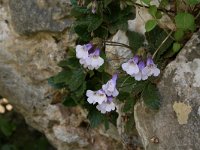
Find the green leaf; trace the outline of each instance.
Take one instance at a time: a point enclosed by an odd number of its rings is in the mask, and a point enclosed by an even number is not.
[[[159,109],[160,105],[160,96],[157,88],[155,84],[149,83],[145,88],[143,91],[141,95],[145,104],[149,107],[153,109]]]
[[[185,12],[180,12],[182,13],[178,13],[175,17],[175,21],[176,27],[182,29],[187,30],[191,30],[192,32],[195,28],[195,20],[194,16],[190,14]]]
[[[71,71],[69,70],[64,70],[60,72],[55,76],[53,78],[53,83],[56,84],[60,83],[64,83],[68,82],[71,78]]]
[[[70,95],[66,97],[65,97],[63,102],[61,103],[65,106],[68,107],[72,107],[77,106],[77,104],[70,96]]]
[[[118,88],[120,92],[132,93],[132,90],[136,83],[136,82],[133,77],[127,76],[119,76],[117,82],[117,90]]]
[[[101,114],[101,112],[97,110],[95,109],[97,108],[92,108],[94,109],[90,110],[88,116],[87,116],[90,122],[91,127],[94,128],[101,124],[102,122],[103,124],[104,118],[103,114]]]
[[[136,101],[131,95],[130,97],[126,99],[123,109],[123,112],[127,112],[131,110],[132,109],[136,102]]]
[[[85,95],[86,85],[86,81],[84,81],[80,87],[75,91],[77,97],[79,97],[83,96],[84,93]]]
[[[77,70],[73,70],[71,73],[71,77],[67,83],[69,87],[70,90],[73,91],[77,90],[83,83],[85,80],[85,75],[83,70],[81,69],[75,69]]]
[[[195,5],[199,3],[200,3],[200,0],[187,0],[187,2],[186,0],[187,4],[191,5]]]
[[[86,8],[85,8],[78,6],[74,6],[76,7],[72,7],[70,14],[70,15],[75,17],[79,17],[83,16],[88,13],[88,9]]]
[[[148,5],[150,5],[151,0],[142,0],[142,2]]]
[[[135,96],[141,93],[145,88],[148,82],[144,81],[138,81],[140,82],[136,82],[136,85],[135,83],[132,89],[133,92],[131,93]]]
[[[163,45],[162,43],[166,38],[168,35],[165,31],[157,26],[157,27],[152,30],[153,31],[147,32],[145,33],[147,41],[148,41],[148,49],[151,53],[152,55],[158,47],[162,44],[162,45],[159,50],[156,56],[156,60],[160,58],[162,54],[163,54],[172,46],[173,40],[170,36],[164,43]]]
[[[151,5],[148,10],[151,15],[155,18],[156,16],[157,11],[157,7],[155,5]]]
[[[78,35],[80,39],[87,42],[91,40],[91,36],[89,32],[87,31],[88,27],[88,25],[83,25],[79,24],[81,25],[76,25],[74,28],[74,30]]]
[[[89,20],[90,20],[90,23],[88,27],[88,31],[90,32],[95,30],[102,24],[103,20],[103,18],[96,15],[92,15],[94,16],[91,16]]]
[[[12,135],[14,130],[16,129],[16,125],[9,121],[3,118],[0,118],[0,128],[3,134],[7,137],[8,137]]]
[[[175,42],[173,45],[173,52],[175,52],[175,53],[179,51],[181,47],[180,43]]]
[[[145,38],[143,35],[133,31],[127,31],[126,35],[127,35],[129,41],[129,45],[133,48],[132,50],[135,54],[139,48],[142,47],[144,42]]]
[[[109,34],[108,29],[106,28],[104,28],[100,26],[99,28],[94,31],[94,36],[97,37],[104,39],[107,39]]]
[[[174,37],[176,41],[181,41],[183,39],[184,35],[184,30],[182,29],[177,29],[174,34]]]
[[[130,93],[128,92],[126,92],[120,91],[118,97],[117,95],[117,99],[121,100],[119,101],[124,101],[128,98],[130,97]]]
[[[157,23],[158,22],[154,19],[152,20],[148,20],[145,25],[146,32],[148,32],[152,30],[156,27]]]
[[[58,66],[62,67],[66,67],[70,69],[73,69],[77,68],[77,69],[81,67],[81,66],[78,59],[74,57],[70,58],[68,58],[65,60],[60,61],[58,65]]]

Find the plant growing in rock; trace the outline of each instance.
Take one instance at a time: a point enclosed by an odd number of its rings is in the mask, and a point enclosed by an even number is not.
[[[117,109],[117,103],[124,103],[123,112],[130,112],[138,99],[142,99],[146,105],[153,109],[158,109],[160,105],[160,98],[159,93],[156,87],[156,83],[158,82],[160,73],[167,63],[169,59],[175,55],[181,47],[185,33],[191,32],[195,30],[195,18],[199,18],[199,11],[196,15],[196,9],[199,8],[199,0],[193,1],[188,0],[187,2],[193,9],[187,12],[181,12],[177,6],[175,9],[166,9],[167,5],[170,5],[168,1],[162,0],[158,6],[152,5],[150,0],[142,0],[141,4],[137,3],[133,0],[71,0],[72,6],[71,15],[76,18],[73,27],[74,32],[78,35],[77,44],[76,48],[68,48],[68,54],[65,60],[61,61],[58,65],[64,69],[61,72],[49,79],[49,83],[54,87],[60,90],[62,94],[62,101],[65,106],[72,107],[78,105],[88,110],[88,118],[92,127],[94,127],[103,122],[108,129],[108,122],[116,123],[117,113],[113,110],[122,111]],[[106,56],[105,50],[108,45],[125,47],[130,49],[135,56],[121,64],[121,68],[117,69],[114,74],[110,75],[108,60]],[[135,7],[146,7],[153,18],[149,20],[145,23],[146,34],[142,35],[136,32],[128,30],[128,20],[135,18]],[[170,31],[159,27],[159,21],[164,14],[168,15],[176,26],[176,31]],[[126,34],[129,41],[129,45],[108,40],[119,30],[123,30]]]

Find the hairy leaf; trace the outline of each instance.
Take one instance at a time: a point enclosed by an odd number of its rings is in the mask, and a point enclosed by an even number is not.
[[[149,107],[153,109],[159,109],[160,105],[160,96],[157,88],[155,84],[149,83],[145,88],[142,93],[142,95],[141,95],[145,104]]]
[[[128,31],[127,34],[129,42],[129,44],[133,49],[132,50],[135,54],[139,48],[143,46],[144,41],[145,37],[142,35],[136,32],[132,31]]]

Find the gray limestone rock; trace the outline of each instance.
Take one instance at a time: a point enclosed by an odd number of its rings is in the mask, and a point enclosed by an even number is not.
[[[54,1],[46,0],[10,0],[9,2],[9,6],[11,14],[11,19],[14,30],[20,34],[29,34],[43,31],[48,32],[60,32],[62,31],[71,25],[72,21],[73,20],[69,17],[70,7],[70,2],[69,0],[63,1],[65,0],[52,0]]]
[[[106,132],[102,126],[97,129],[88,128],[87,112],[79,107],[73,108],[68,108],[58,104],[51,104],[52,100],[56,98],[56,93],[47,82],[48,78],[58,73],[60,69],[57,65],[58,62],[64,58],[66,54],[66,50],[68,46],[74,46],[76,37],[69,29],[62,31],[68,24],[59,25],[57,21],[54,22],[51,17],[53,8],[43,9],[45,8],[39,8],[35,3],[39,1],[25,0],[11,0],[9,3],[11,10],[11,14],[8,8],[8,2],[7,0],[0,4],[0,95],[8,99],[16,111],[20,112],[25,118],[27,123],[45,134],[49,141],[59,150],[107,150],[111,149],[118,150],[122,150],[122,145],[120,142],[118,133],[115,127],[113,127]],[[21,34],[31,34],[28,36],[20,35],[13,33],[12,26]],[[49,5],[57,1],[48,1]],[[39,32],[45,30],[51,31],[53,32]],[[28,10],[33,13],[29,15]]]
[[[193,35],[191,39],[185,46],[175,60],[169,64],[165,70],[161,81],[158,86],[161,96],[162,105],[159,111],[155,112],[146,108],[142,102],[139,102],[135,107],[134,113],[135,115],[136,127],[139,133],[142,140],[144,146],[146,150],[199,150],[200,146],[200,117],[199,113],[200,105],[200,30],[197,33]]]

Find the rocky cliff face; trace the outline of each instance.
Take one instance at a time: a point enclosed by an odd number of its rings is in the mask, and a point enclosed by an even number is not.
[[[136,104],[134,112],[135,114],[136,127],[142,139],[145,149],[150,150],[198,150],[200,146],[200,117],[199,113],[200,107],[200,45],[200,31],[198,31],[188,42],[179,54],[176,59],[167,66],[162,77],[161,81],[158,85],[159,90],[161,94],[161,101],[162,101],[160,110],[158,112],[154,112],[148,109],[140,102]]]
[[[0,0],[0,94],[10,100],[17,111],[21,113],[29,124],[45,134],[51,143],[59,150],[76,150],[74,149],[87,150],[91,149],[100,150],[109,150],[107,149],[119,150],[123,149],[123,144],[129,144],[135,141],[134,137],[127,139],[119,136],[130,137],[128,133],[122,132],[119,124],[118,128],[112,127],[106,131],[101,126],[97,129],[92,129],[88,128],[88,122],[86,118],[86,112],[80,108],[67,108],[59,104],[53,105],[50,103],[55,95],[54,91],[48,84],[46,79],[55,74],[61,69],[57,67],[58,61],[65,57],[67,46],[74,46],[76,36],[69,30],[72,20],[69,16],[70,2],[67,0],[56,0],[52,1],[46,0]],[[135,114],[136,126],[145,148],[149,150],[170,150],[175,149],[186,150],[190,149],[197,150],[200,146],[200,105],[199,101],[200,85],[199,81],[200,59],[199,46],[200,30],[188,43],[176,59],[168,65],[160,82],[159,87],[162,99],[162,106],[159,112],[153,112],[149,110],[139,102],[135,107]],[[119,31],[112,40],[127,43],[127,39],[123,33]],[[123,50],[123,54],[116,49],[110,57],[118,55],[122,57],[127,57],[131,53],[126,49]],[[113,62],[114,67],[120,62]],[[156,144],[154,140],[160,140]],[[123,123],[120,117],[118,120]],[[133,149],[132,145],[128,148]]]
[[[60,69],[57,65],[58,62],[64,58],[66,54],[66,50],[68,46],[73,46],[75,41],[75,35],[71,33],[69,27],[71,24],[72,20],[68,15],[70,6],[69,1],[63,0],[50,1],[46,0],[6,0],[0,2],[0,91],[1,95],[9,99],[14,106],[16,110],[20,112],[25,118],[28,124],[44,133],[50,141],[58,150],[85,149],[94,149],[98,150],[107,149],[122,149],[122,145],[119,141],[119,137],[115,128],[106,132],[100,128],[95,130],[88,128],[88,124],[86,118],[86,112],[79,108],[73,108],[69,109],[61,105],[52,105],[50,104],[54,96],[54,90],[48,85],[47,80],[49,77],[57,73]]]

